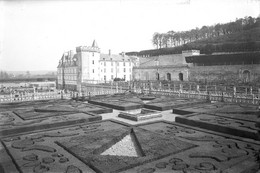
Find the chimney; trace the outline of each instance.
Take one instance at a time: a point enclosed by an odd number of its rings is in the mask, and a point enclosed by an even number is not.
[[[125,56],[125,52],[122,52],[121,54],[124,58]]]
[[[111,56],[111,49],[109,49],[109,56]]]

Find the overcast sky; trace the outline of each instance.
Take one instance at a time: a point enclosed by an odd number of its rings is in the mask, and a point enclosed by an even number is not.
[[[96,40],[103,53],[107,53],[110,48],[114,54],[124,51],[137,51],[154,48],[151,42],[152,36],[154,32],[166,32],[170,30],[179,31],[183,31],[202,26],[233,21],[237,18],[248,16],[259,17],[260,1],[256,0],[84,0],[69,0],[61,1],[55,0],[43,1],[37,0],[33,1],[27,0],[11,0],[7,1],[0,1],[0,70],[14,71],[29,70],[55,70],[64,51],[73,50],[78,46],[83,45],[91,45],[94,39]]]

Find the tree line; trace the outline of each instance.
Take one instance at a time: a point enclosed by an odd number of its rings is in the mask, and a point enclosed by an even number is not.
[[[247,30],[258,27],[260,27],[260,17],[254,18],[250,16],[247,16],[243,18],[235,19],[237,20],[232,22],[221,24],[219,23],[215,25],[207,26],[202,26],[201,28],[197,28],[186,31],[180,31],[176,32],[171,30],[166,33],[160,33],[156,32],[153,34],[152,43],[157,49],[164,48],[180,46],[188,43],[200,40],[205,39],[222,36],[222,35],[226,35]]]
[[[35,74],[33,75],[29,72],[31,71],[22,72],[18,74],[14,75],[13,73],[9,73],[5,71],[2,71],[1,69],[0,74],[0,79],[7,79],[22,78],[34,78],[49,77],[56,77],[56,76],[55,72],[49,72],[45,74]]]
[[[7,79],[12,78],[10,77],[12,76],[5,71],[0,71],[0,79]]]

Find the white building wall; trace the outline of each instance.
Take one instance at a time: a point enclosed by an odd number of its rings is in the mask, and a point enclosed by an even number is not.
[[[88,80],[99,80],[99,70],[100,66],[99,61],[100,57],[100,53],[94,52],[90,52],[89,55],[88,59],[90,60],[88,61],[89,67],[89,76]]]

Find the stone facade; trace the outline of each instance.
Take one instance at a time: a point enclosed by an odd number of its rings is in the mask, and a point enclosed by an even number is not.
[[[190,81],[208,81],[212,82],[235,83],[260,83],[260,52],[243,52],[241,53],[227,53],[219,54],[205,55],[190,57],[186,57],[187,62],[189,62],[190,66]]]
[[[208,66],[197,66],[190,68],[190,80],[193,81],[217,81],[228,82],[232,82],[236,83],[237,82],[241,83],[254,82],[260,81],[260,66],[256,64],[252,64],[254,65],[234,65]]]
[[[189,65],[185,60],[185,56],[188,56],[199,55],[199,51],[195,50],[191,50],[189,51],[185,51],[181,54],[164,55],[160,56],[155,56],[147,58],[141,57],[139,58],[140,64],[138,67],[134,67],[133,71],[133,75],[135,80],[165,80],[172,81],[170,80],[188,81],[189,79],[189,69],[190,69]]]
[[[193,50],[189,51],[183,51],[182,54],[177,54],[157,56],[149,57],[140,57],[140,64],[138,67],[134,67],[133,74],[135,80],[155,80],[182,81],[207,82],[239,83],[260,82],[260,53],[258,52],[223,53],[208,55],[200,55],[199,51]]]

